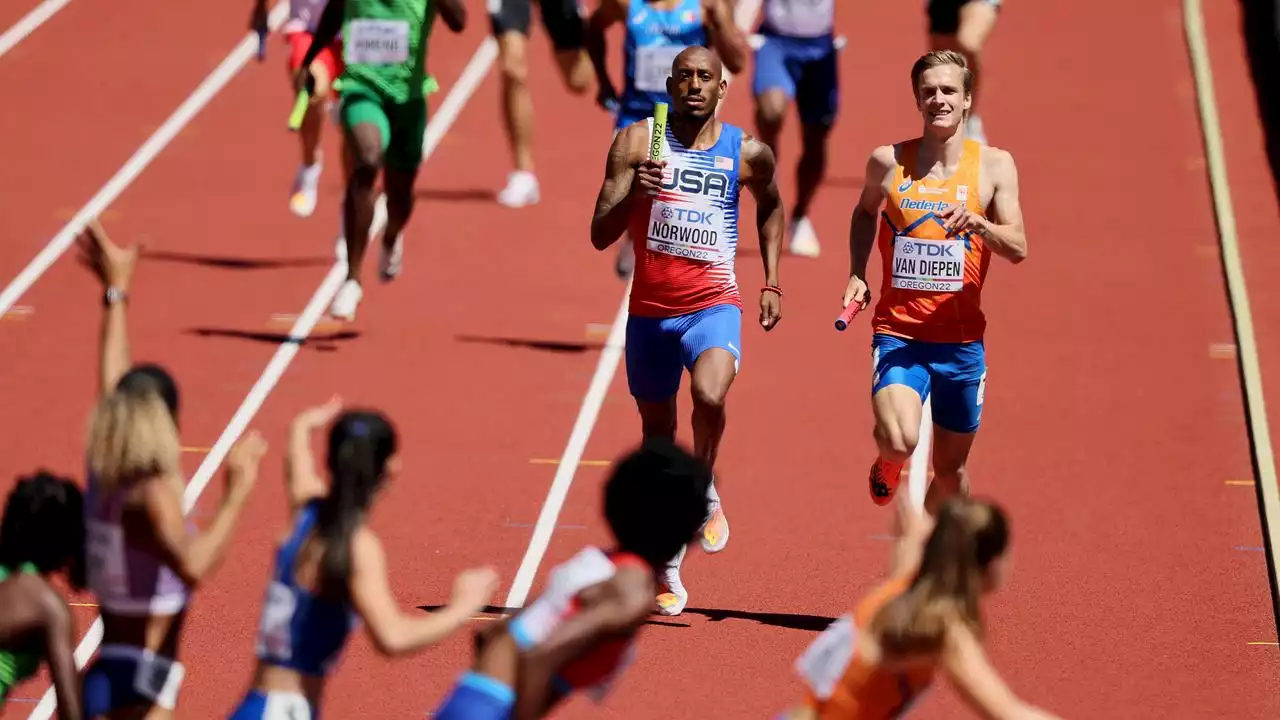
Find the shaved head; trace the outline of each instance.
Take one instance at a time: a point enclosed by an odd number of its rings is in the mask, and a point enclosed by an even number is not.
[[[692,69],[705,67],[713,72],[716,82],[721,81],[723,74],[723,66],[718,54],[711,49],[703,46],[695,45],[684,48],[674,59],[672,65],[672,75],[676,76],[682,66]]]
[[[703,46],[694,45],[684,48],[672,62],[671,75],[667,82],[667,88],[672,100],[673,109],[678,115],[696,118],[703,118],[713,115],[727,88],[723,75],[722,61],[714,50]]]

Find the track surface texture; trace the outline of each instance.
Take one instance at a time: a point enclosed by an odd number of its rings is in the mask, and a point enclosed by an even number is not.
[[[996,498],[1012,513],[1016,562],[1009,586],[987,603],[990,655],[1018,693],[1069,718],[1280,717],[1276,632],[1229,316],[1179,5],[1169,0],[1121,3],[1007,3],[985,55],[982,111],[992,143],[1015,153],[1031,248],[1027,264],[993,263],[986,294],[990,372],[985,419],[971,462],[975,492]],[[273,543],[285,525],[281,467],[285,427],[295,412],[338,391],[350,404],[379,406],[399,424],[406,465],[373,513],[402,604],[428,607],[447,602],[453,576],[466,566],[492,563],[504,578],[495,605],[510,591],[626,288],[612,273],[613,253],[592,250],[586,228],[612,130],[590,98],[565,94],[540,27],[530,46],[542,204],[510,211],[492,201],[509,168],[498,112],[499,78],[490,70],[421,171],[402,278],[380,285],[372,255],[359,317],[350,327],[318,326],[249,424],[265,433],[272,448],[228,559],[196,596],[181,655],[188,668],[179,711],[185,717],[225,717],[250,682],[254,633]],[[867,323],[839,335],[831,327],[847,274],[847,223],[871,148],[918,133],[907,71],[924,46],[922,10],[912,2],[840,8],[842,105],[828,180],[811,212],[824,249],[818,260],[783,257],[784,319],[766,336],[755,320],[761,273],[752,202],[745,192],[738,274],[745,301],[742,373],[730,393],[728,429],[716,474],[733,538],[719,557],[691,550],[684,566],[690,606],[680,618],[652,618],[634,666],[602,709],[575,698],[558,717],[768,717],[800,697],[790,664],[815,635],[884,576],[891,516],[868,501],[865,476],[872,457]],[[289,325],[330,271],[340,192],[337,133],[326,127],[327,165],[317,214],[299,221],[285,207],[298,149],[283,127],[290,102],[282,40],[273,35],[267,64],[247,64],[110,205],[102,219],[116,240],[148,237],[129,316],[134,356],[168,364],[181,382],[186,469],[193,474],[286,337]],[[0,177],[0,272],[6,285],[243,38],[248,7],[75,0],[0,59],[0,79],[15,97],[41,98],[38,112],[9,113],[1,148],[11,171]],[[41,465],[81,477],[85,422],[94,394],[98,304],[93,282],[67,253],[37,280],[0,323],[0,395],[9,400],[0,449],[11,477]],[[1277,219],[1233,4],[1208,3],[1206,19],[1263,366],[1280,370],[1280,299],[1265,282],[1280,270]],[[420,717],[433,708],[469,661],[470,635],[466,632],[410,659],[386,662],[357,634],[328,688],[326,716]],[[620,365],[606,394],[534,583],[585,543],[609,541],[598,508],[604,465],[637,442],[639,426]],[[482,4],[470,3],[471,26],[459,37],[437,27],[428,64],[443,88],[430,102],[434,114],[489,31]],[[922,719],[967,716],[950,690],[940,685],[911,714]],[[1,718],[26,717],[48,685],[46,673],[16,688]],[[733,82],[722,118],[752,129],[748,76]],[[799,136],[792,115],[781,148],[780,181],[789,208]],[[194,507],[197,523],[222,496],[219,473]],[[689,441],[687,377],[681,395],[680,439]],[[93,607],[75,607],[81,632],[97,617]]]

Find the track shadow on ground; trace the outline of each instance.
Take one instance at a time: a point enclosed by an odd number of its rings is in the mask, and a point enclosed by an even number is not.
[[[266,258],[245,258],[205,255],[200,254],[150,250],[141,252],[141,256],[147,260],[187,264],[231,270],[266,270],[331,265],[334,261],[332,257]]]
[[[482,609],[478,617],[482,617],[485,621],[498,621],[524,608],[509,608],[502,606],[489,605]],[[651,625],[673,627],[689,627],[688,623],[666,620],[652,620],[646,620],[645,625]],[[443,609],[445,605],[421,605],[416,608],[426,612],[435,612]]]
[[[461,342],[497,345],[559,353],[578,354],[594,350],[601,350],[605,345],[601,342],[576,342],[483,336],[465,335],[458,335],[454,338]]]
[[[721,622],[725,620],[745,620],[776,627],[818,632],[826,629],[837,618],[815,615],[766,612],[756,612],[735,610],[686,607],[682,613],[705,616],[710,622]]]
[[[207,338],[228,338],[277,345],[293,342],[305,347],[321,351],[333,351],[338,349],[338,343],[359,338],[359,331],[349,330],[321,333],[314,333],[304,339],[295,339],[285,332],[253,331],[239,329],[225,328],[195,327],[187,329],[185,333]]]
[[[422,200],[457,202],[496,202],[496,193],[490,189],[470,188],[422,188],[415,191],[415,197]]]

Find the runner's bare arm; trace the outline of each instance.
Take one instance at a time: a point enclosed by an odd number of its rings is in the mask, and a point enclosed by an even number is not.
[[[345,11],[345,0],[328,0],[322,13],[309,47],[300,65],[300,69],[307,72],[320,53],[327,47],[329,47],[337,36],[341,28]]]
[[[83,717],[81,702],[79,675],[74,658],[74,648],[76,641],[76,627],[66,603],[52,588],[45,584],[40,600],[44,617],[45,641],[45,655],[55,690],[60,720],[78,720]]]
[[[727,0],[703,0],[703,6],[706,25],[711,43],[726,69],[735,74],[741,73],[746,66],[750,55],[750,47],[743,33],[735,22],[733,5]]]
[[[638,122],[621,130],[615,137],[610,147],[604,179],[599,191],[592,220],[590,233],[593,246],[598,250],[607,249],[625,232],[630,213],[633,196],[632,192],[639,158],[637,154],[637,138],[647,135],[647,122]]]
[[[365,525],[354,530],[351,540],[351,570],[348,583],[352,603],[362,619],[375,649],[386,657],[408,654],[437,643],[465,626],[471,616],[486,605],[496,585],[496,574],[487,569],[465,571],[456,578],[450,603],[442,609],[423,615],[402,613],[390,588],[385,553],[380,541]]]
[[[770,147],[752,136],[745,135],[741,155],[746,177],[743,182],[756,200],[756,223],[764,269],[766,285],[779,286],[779,267],[785,224],[785,214],[776,180],[776,158]]]
[[[591,649],[599,642],[625,636],[643,623],[651,611],[653,603],[652,583],[643,572],[619,572],[611,579],[584,590],[579,596],[584,608],[556,628],[541,644],[520,653],[516,685],[516,704],[513,714],[514,720],[532,720],[541,717],[550,700],[552,678],[567,664]]]
[[[990,162],[988,167],[994,186],[994,193],[991,206],[991,214],[995,222],[979,217],[975,228],[992,252],[1016,264],[1025,260],[1027,256],[1027,241],[1020,204],[1017,168],[1012,155],[1006,151],[988,147],[984,153]]]
[[[460,33],[464,31],[467,23],[467,14],[465,6],[462,0],[438,0],[439,4],[439,13],[441,18],[452,32],[456,33]]]
[[[112,392],[131,364],[131,358],[127,326],[126,300],[105,304],[108,290],[123,292],[126,297],[130,289],[132,273],[138,254],[137,245],[122,249],[115,245],[96,218],[89,221],[77,239],[80,251],[78,260],[96,275],[102,286],[104,305],[99,345],[99,356],[100,395]]]
[[[592,12],[587,23],[584,41],[585,47],[594,69],[601,97],[616,97],[617,92],[608,74],[607,61],[607,46],[606,33],[609,27],[616,23],[624,21],[626,17],[626,10],[619,0],[602,0],[597,8]]]
[[[141,480],[141,504],[148,521],[146,529],[165,564],[189,587],[196,587],[213,572],[220,563],[229,547],[237,521],[257,479],[261,459],[268,446],[256,430],[251,430],[233,446],[226,458],[226,488],[221,502],[213,518],[201,533],[189,529],[182,506],[184,481],[180,476],[160,474]]]
[[[323,405],[307,409],[297,415],[290,426],[285,462],[286,490],[290,511],[294,512],[312,500],[326,496],[329,486],[320,476],[315,466],[310,439],[312,433],[328,424],[341,409],[341,400],[335,396]]]
[[[865,280],[866,268],[875,239],[879,211],[887,195],[885,186],[896,163],[893,145],[879,146],[869,156],[865,170],[864,185],[851,219],[850,230],[850,275]]]
[[[1055,716],[1021,701],[1004,682],[987,658],[980,642],[966,625],[956,622],[948,628],[942,655],[942,664],[952,683],[963,698],[980,716],[989,720],[1061,720]]]

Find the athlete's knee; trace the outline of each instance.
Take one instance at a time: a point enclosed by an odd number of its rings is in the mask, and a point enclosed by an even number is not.
[[[724,409],[727,392],[727,384],[723,379],[704,376],[692,378],[691,387],[692,399],[695,408],[705,411],[720,411]]]
[[[522,86],[527,82],[528,74],[528,68],[526,46],[524,36],[517,33],[505,33],[500,41],[499,71],[505,86],[517,85]]]
[[[581,50],[561,50],[556,53],[562,76],[568,89],[572,94],[579,95],[585,94],[592,86],[594,72],[589,59],[585,52]]]
[[[762,130],[777,130],[783,124],[788,105],[788,99],[783,91],[775,89],[763,92],[756,100],[756,121]]]
[[[384,163],[384,154],[382,150],[380,134],[376,129],[366,132],[366,126],[359,126],[352,131],[348,139],[351,159],[351,181],[358,184],[372,184]]]
[[[877,421],[873,433],[882,456],[887,460],[895,462],[904,462],[912,455],[918,443],[919,437],[919,429],[903,423],[896,418],[887,418]]]

